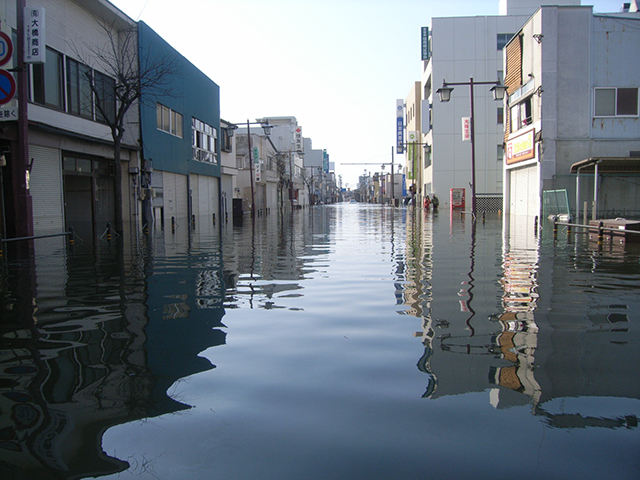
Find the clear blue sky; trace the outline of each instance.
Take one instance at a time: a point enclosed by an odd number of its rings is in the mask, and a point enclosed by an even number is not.
[[[135,20],[143,20],[183,55],[221,87],[221,117],[234,123],[267,116],[295,116],[302,127],[303,136],[311,138],[315,149],[326,149],[345,185],[354,189],[363,170],[380,171],[380,165],[342,167],[341,163],[381,163],[390,161],[395,138],[395,100],[406,97],[414,81],[421,80],[420,27],[429,25],[431,17],[490,15],[498,15],[498,0],[462,0],[447,2],[440,0],[267,0],[111,0],[115,5]],[[623,2],[616,0],[600,0],[592,3],[596,12],[618,12]]]

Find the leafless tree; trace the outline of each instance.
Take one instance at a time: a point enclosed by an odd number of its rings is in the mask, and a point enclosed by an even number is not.
[[[121,155],[122,143],[128,111],[140,101],[162,95],[172,95],[170,86],[173,77],[178,75],[177,59],[175,55],[164,55],[139,50],[137,24],[130,24],[125,27],[117,28],[116,23],[103,22],[102,28],[107,40],[103,45],[95,45],[85,42],[82,49],[74,48],[80,60],[92,69],[86,69],[85,74],[91,89],[98,118],[110,128],[114,151],[114,210],[115,230],[118,235],[123,234],[122,185],[122,172]],[[114,80],[112,88],[107,88],[96,80],[95,70],[102,71]]]

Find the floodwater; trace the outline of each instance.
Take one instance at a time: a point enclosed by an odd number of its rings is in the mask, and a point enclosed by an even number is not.
[[[124,239],[123,250],[103,236],[95,246],[80,242],[69,248],[62,239],[37,240],[32,261],[16,261],[7,250],[2,265],[0,372],[0,476],[3,480],[79,478],[204,479],[455,479],[462,478],[573,479],[596,478],[637,479],[640,475],[640,250],[637,245],[602,244],[561,230],[555,240],[548,222],[538,237],[530,221],[488,215],[473,225],[467,215],[357,204],[341,204],[298,211],[279,221],[277,214],[238,227],[200,224]]]

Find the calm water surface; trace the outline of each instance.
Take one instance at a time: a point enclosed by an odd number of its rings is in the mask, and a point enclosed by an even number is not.
[[[0,362],[0,475],[1,479],[115,478],[170,479],[446,479],[469,478],[568,479],[601,478],[635,479],[640,478],[640,250],[634,246],[603,245],[561,231],[555,242],[548,227],[538,238],[529,223],[489,216],[474,226],[463,216],[366,205],[341,204],[300,211],[279,221],[276,214],[239,227],[197,225],[191,234],[184,228],[126,240],[123,253],[104,239],[95,248],[80,242],[72,250],[56,240],[38,241],[33,262],[4,258]]]

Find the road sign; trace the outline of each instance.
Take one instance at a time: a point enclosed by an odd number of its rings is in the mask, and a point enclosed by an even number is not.
[[[5,70],[0,70],[0,105],[3,105],[9,102],[14,98],[16,91],[16,83],[14,79],[12,74]]]
[[[0,66],[4,65],[10,61],[12,57],[13,51],[13,44],[10,37],[5,33],[0,31]]]

